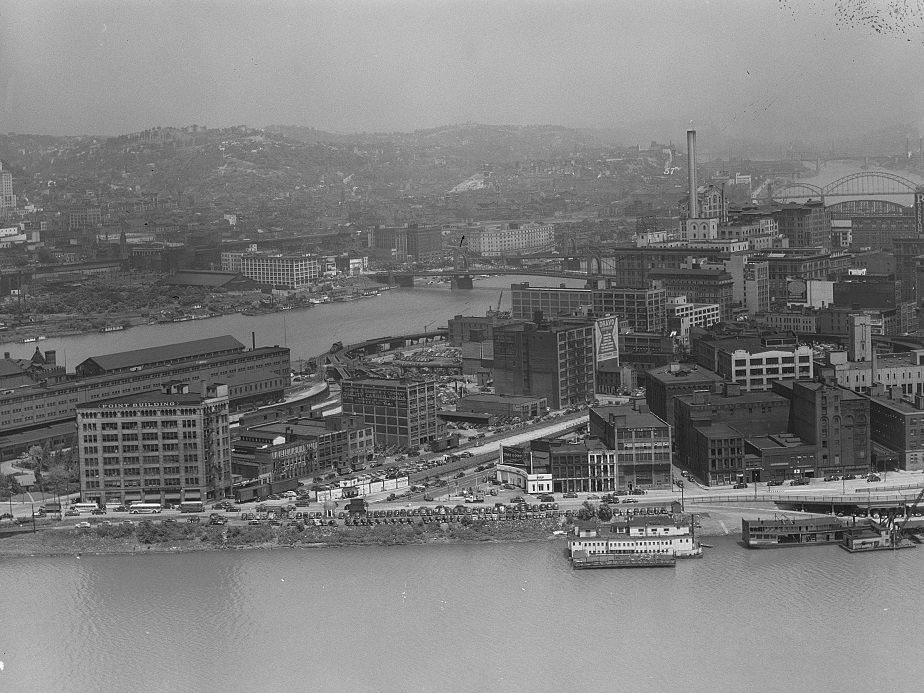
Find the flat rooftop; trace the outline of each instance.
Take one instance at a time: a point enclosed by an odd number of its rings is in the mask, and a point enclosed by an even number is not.
[[[724,382],[724,378],[713,372],[705,368],[688,364],[669,364],[669,365],[658,367],[647,371],[647,377],[666,384],[681,383],[685,381],[702,381],[714,383],[720,382]]]
[[[650,412],[640,412],[632,408],[632,405],[608,405],[604,406],[591,407],[591,411],[608,421],[611,416],[625,416],[626,420],[626,427],[655,428],[668,427],[667,423],[652,413]]]

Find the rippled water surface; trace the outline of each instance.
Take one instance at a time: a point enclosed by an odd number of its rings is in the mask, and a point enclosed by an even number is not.
[[[924,563],[924,549],[854,556],[834,546],[748,551],[725,537],[701,560],[681,562],[674,569],[571,571],[559,543],[387,547],[134,556],[93,556],[4,560],[0,565],[1,691],[247,691],[282,686],[284,690],[419,691],[525,690],[854,691],[869,687],[915,689],[924,670],[915,633],[924,622],[924,600],[916,583]]]

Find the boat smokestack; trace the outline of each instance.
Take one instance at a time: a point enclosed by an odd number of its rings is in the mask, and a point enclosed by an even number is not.
[[[689,189],[689,218],[693,219],[698,218],[696,172],[696,130],[687,130],[688,169]]]

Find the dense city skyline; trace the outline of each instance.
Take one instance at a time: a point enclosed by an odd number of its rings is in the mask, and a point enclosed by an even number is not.
[[[471,121],[492,124],[625,128],[640,138],[662,134],[656,123],[685,123],[714,128],[726,138],[820,140],[899,124],[922,131],[923,98],[910,88],[923,46],[920,12],[898,18],[885,7],[854,11],[856,3],[720,2],[474,2],[277,2],[116,3],[0,2],[0,121],[5,132],[114,135],[160,125],[205,124],[209,126],[291,124],[339,132],[411,130]]]

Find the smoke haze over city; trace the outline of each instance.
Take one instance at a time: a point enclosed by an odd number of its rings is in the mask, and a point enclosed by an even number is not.
[[[785,141],[795,138],[825,146],[840,136],[899,125],[920,131],[924,105],[915,74],[924,50],[921,13],[913,9],[898,17],[889,4],[753,1],[567,2],[394,1],[310,2],[24,2],[1,0],[0,11],[0,127],[3,131],[111,135],[159,125],[205,124],[209,126],[291,124],[341,132],[411,130],[465,122],[520,125],[540,124],[619,129],[639,139],[678,129],[689,123],[724,140]]]

